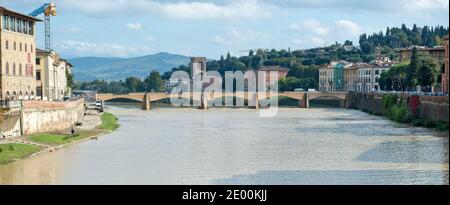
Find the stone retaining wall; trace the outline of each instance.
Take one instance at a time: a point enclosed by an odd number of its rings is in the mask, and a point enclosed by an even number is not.
[[[61,130],[69,128],[73,126],[76,122],[80,122],[84,114],[84,100],[80,98],[80,100],[68,102],[61,102],[39,101],[23,101],[22,122],[23,134],[26,135],[45,132],[49,132]]]
[[[428,96],[419,96],[419,105],[416,113],[416,117],[423,119],[428,119],[432,120],[445,122],[449,122],[449,110],[448,97]],[[357,109],[370,112],[377,114],[383,114],[384,112],[382,96],[381,94],[363,93],[350,93],[349,99],[351,107]],[[404,95],[399,95],[399,101],[401,97],[405,101],[403,102],[408,102],[408,96]]]

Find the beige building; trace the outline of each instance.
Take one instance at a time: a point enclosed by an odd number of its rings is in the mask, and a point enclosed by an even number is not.
[[[443,47],[428,48],[419,46],[415,46],[419,54],[428,55],[434,59],[438,62],[444,62],[445,56],[445,48]],[[414,46],[409,48],[399,50],[399,62],[405,62],[410,60],[411,59],[412,53]]]
[[[54,52],[49,52],[38,49],[36,51],[36,66],[37,64],[36,73],[36,91],[38,99],[54,101],[62,100],[66,96],[70,96],[71,91],[67,84],[67,73],[71,73],[72,65],[64,59],[60,58],[58,54]]]
[[[319,91],[322,92],[330,92],[332,91],[333,81],[333,75],[334,71],[331,65],[327,65],[320,68],[319,69]]]
[[[34,98],[36,89],[35,80],[36,73],[35,66],[35,23],[41,20],[12,11],[2,7],[0,7],[0,81],[0,100],[11,99],[27,99]]]
[[[360,92],[366,92],[379,91],[383,89],[380,86],[380,82],[381,74],[386,71],[392,67],[393,63],[389,62],[388,62],[383,63],[363,64],[358,64],[358,82],[355,91]]]
[[[345,85],[344,87],[345,91],[355,91],[357,90],[358,78],[358,68],[357,64],[355,64],[345,69],[344,72]]]

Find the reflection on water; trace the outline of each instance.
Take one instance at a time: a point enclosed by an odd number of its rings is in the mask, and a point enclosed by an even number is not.
[[[109,109],[120,118],[121,127],[116,131],[95,141],[89,141],[55,152],[20,161],[0,167],[0,184],[448,184],[448,138],[437,137],[428,129],[406,127],[354,110],[332,109],[281,109],[276,118],[259,118],[257,111],[249,109],[212,109],[208,110],[160,108],[149,111],[143,111],[129,107],[115,107]]]
[[[449,175],[448,171],[414,171],[392,170],[351,170],[347,171],[337,170],[330,170],[328,171],[265,171],[252,175],[242,175],[226,179],[220,179],[212,181],[215,184],[228,185],[244,185],[248,184],[259,185],[264,185],[268,184],[273,185],[295,185],[299,184],[310,185],[383,185],[396,185],[400,184],[415,185],[421,185],[448,184]]]

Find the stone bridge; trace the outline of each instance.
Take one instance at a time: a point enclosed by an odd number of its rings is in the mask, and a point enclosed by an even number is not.
[[[115,94],[104,94],[100,93],[96,95],[97,100],[107,101],[117,99],[129,99],[142,102],[142,108],[145,110],[151,110],[151,103],[160,100],[174,98],[184,98],[197,99],[201,101],[201,107],[206,110],[208,105],[208,100],[211,100],[224,97],[235,97],[247,100],[248,104],[257,109],[259,108],[259,101],[276,97],[285,97],[298,100],[300,108],[309,108],[309,101],[315,99],[337,99],[341,100],[341,107],[347,108],[349,107],[348,96],[347,92],[318,93],[312,92],[286,92],[278,93],[246,92],[223,93],[189,93],[180,94],[158,93],[134,93],[114,95]],[[256,103],[256,99],[258,99],[258,103]]]

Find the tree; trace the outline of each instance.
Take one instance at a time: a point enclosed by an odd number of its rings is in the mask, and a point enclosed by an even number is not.
[[[127,88],[129,88],[132,92],[136,92],[141,90],[142,88],[142,83],[141,79],[134,77],[128,77],[127,79],[126,77],[125,83]]]
[[[406,73],[406,85],[410,87],[413,87],[417,85],[417,71],[419,70],[420,64],[419,59],[418,52],[416,47],[414,47],[412,51],[411,59],[410,62],[409,67]]]
[[[360,44],[362,50],[365,54],[369,54],[374,53],[374,49],[373,45],[372,45],[368,42],[363,42],[362,44],[361,42],[361,46]]]
[[[65,72],[66,72],[67,87],[71,89],[74,87],[74,80],[73,76],[69,71],[67,68]]]
[[[161,77],[159,72],[155,71],[152,71],[148,77],[144,80],[144,83],[147,88],[146,92],[147,91],[158,92],[162,90],[161,88],[162,88],[163,81]]]
[[[439,69],[437,64],[431,57],[427,56],[425,57],[421,57],[420,60],[420,65],[418,70],[417,81],[419,85],[424,86],[433,86],[437,82],[437,78],[439,73]]]
[[[353,42],[349,40],[346,40],[344,43],[345,46],[352,46],[353,44]]]
[[[409,64],[407,63],[402,63],[394,65],[390,70],[386,71],[381,74],[380,83],[380,89],[391,90],[401,91],[405,90],[406,84],[405,86],[406,73],[409,68]]]
[[[231,59],[231,55],[230,52],[228,52],[226,58],[227,61]]]

